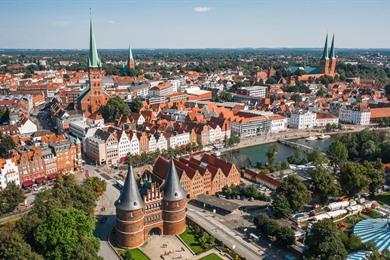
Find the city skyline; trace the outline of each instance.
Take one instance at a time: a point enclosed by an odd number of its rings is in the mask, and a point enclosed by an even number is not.
[[[188,1],[184,2],[172,1],[126,1],[122,0],[93,2],[88,0],[82,1],[43,1],[37,2],[26,0],[2,2],[0,13],[0,21],[3,25],[0,32],[4,37],[0,43],[1,49],[86,49],[88,45],[89,7],[92,9],[98,49],[125,49],[130,43],[134,49],[158,49],[249,48],[321,48],[326,34],[336,34],[336,44],[338,49],[347,48],[390,48],[390,36],[383,33],[389,25],[386,18],[390,15],[390,4],[380,0],[370,1],[358,0],[346,1],[323,0],[313,1],[299,0],[289,1],[283,0],[243,1],[239,4],[232,1]],[[360,23],[364,17],[364,25]],[[369,7],[371,12],[366,12]]]

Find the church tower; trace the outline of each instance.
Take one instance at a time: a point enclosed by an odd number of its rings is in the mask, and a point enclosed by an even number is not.
[[[131,46],[129,44],[129,50],[128,59],[127,63],[129,71],[134,70],[135,68],[135,61],[133,55]]]
[[[128,171],[122,191],[119,198],[115,203],[116,210],[115,239],[116,244],[121,247],[134,248],[143,244],[145,239],[144,232],[144,226],[145,210],[144,201],[141,196],[134,175],[132,166],[128,165]]]
[[[186,191],[182,188],[176,169],[173,159],[171,159],[167,176],[164,189],[163,206],[163,222],[164,220],[163,229],[165,235],[173,235],[183,233],[186,227],[186,211],[187,195]]]
[[[98,56],[96,44],[92,19],[91,17],[90,24],[89,47],[88,64],[89,89],[81,94],[79,98],[80,108],[85,116],[90,116],[90,115],[98,112],[101,106],[106,105],[109,98],[108,94],[103,91],[102,86],[102,77],[103,75],[102,64]]]
[[[321,73],[328,75],[329,73],[329,62],[328,45],[328,33],[326,36],[325,45],[323,50],[323,54],[321,58],[320,63]]]
[[[331,46],[329,56],[330,63],[329,64],[329,72],[328,70],[329,75],[333,76],[335,75],[336,67],[336,58],[335,54],[334,39],[334,34],[333,34]]]

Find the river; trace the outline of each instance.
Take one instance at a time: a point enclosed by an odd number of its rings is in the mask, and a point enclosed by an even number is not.
[[[233,162],[240,168],[249,166],[249,164],[254,165],[258,162],[264,164],[268,161],[266,154],[268,147],[275,144],[277,148],[277,162],[282,162],[287,161],[287,157],[294,155],[295,149],[285,145],[278,143],[271,143],[269,144],[263,144],[256,146],[249,147],[227,152],[221,156],[225,159]],[[317,140],[309,141],[304,139],[300,139],[292,140],[294,142],[300,143],[314,148],[318,147],[322,152],[326,152],[329,146],[334,139],[332,136],[331,138],[322,140]]]

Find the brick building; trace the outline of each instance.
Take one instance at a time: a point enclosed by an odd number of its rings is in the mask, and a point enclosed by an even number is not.
[[[98,112],[101,106],[104,106],[108,102],[109,96],[102,88],[102,81],[103,71],[101,68],[102,65],[97,52],[94,33],[92,22],[91,19],[90,26],[90,44],[88,64],[89,84],[89,88],[85,91],[80,94],[79,99],[79,106],[83,114],[87,116]]]
[[[186,193],[180,184],[179,179],[174,162],[171,159],[166,180],[161,186],[157,182],[153,182],[151,178],[146,182],[139,183],[143,186],[139,188],[133,172],[132,166],[129,166],[128,171],[123,189],[119,198],[115,203],[116,210],[115,239],[116,244],[122,247],[133,248],[141,246],[147,239],[151,235],[174,235],[182,233],[186,227]]]
[[[173,159],[180,182],[184,189],[187,193],[189,198],[193,198],[200,194],[207,194],[212,195],[222,190],[223,186],[238,185],[240,182],[240,173],[234,164],[218,158],[212,155],[204,154],[200,161],[194,158],[186,159],[187,158]],[[153,169],[153,173],[160,181],[164,181],[167,177],[167,170],[169,166],[169,161],[161,157],[156,162]]]

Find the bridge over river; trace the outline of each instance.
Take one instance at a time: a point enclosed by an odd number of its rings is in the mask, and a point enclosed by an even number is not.
[[[299,148],[303,151],[307,153],[313,152],[314,148],[303,144],[287,140],[279,139],[278,138],[278,142],[282,144],[296,149]]]

